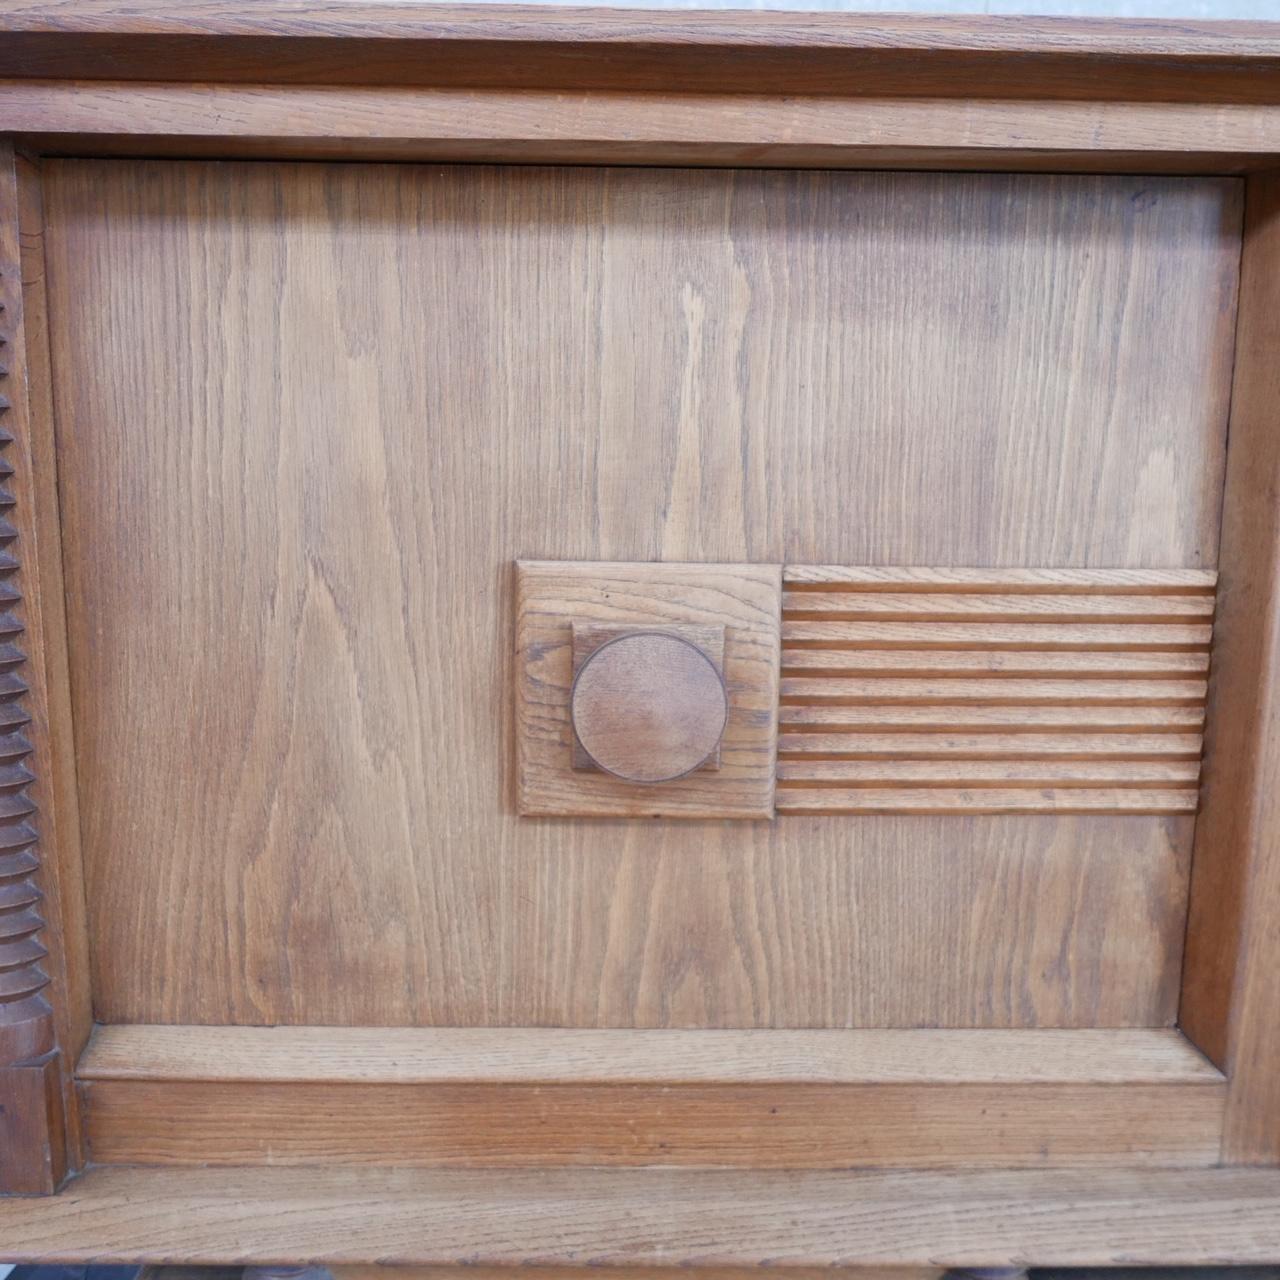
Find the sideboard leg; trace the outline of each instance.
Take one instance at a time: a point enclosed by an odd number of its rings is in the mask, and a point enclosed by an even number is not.
[[[49,956],[58,932],[47,929],[46,894],[55,907],[59,896],[41,862],[33,786],[48,754],[42,639],[43,621],[30,508],[29,387],[20,248],[18,179],[13,148],[0,140],[0,1194],[52,1194],[68,1171],[68,1079],[59,1046],[59,1020],[52,1000],[59,987],[49,976],[64,974],[63,955]],[[40,660],[27,661],[34,647]]]
[[[0,1194],[49,1194],[56,1190],[66,1174],[66,1150],[58,1053],[51,1051],[34,1060],[0,1068]]]

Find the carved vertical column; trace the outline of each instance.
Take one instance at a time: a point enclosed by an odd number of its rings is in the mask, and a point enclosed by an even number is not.
[[[42,965],[47,953],[44,945],[35,810],[28,788],[35,778],[27,764],[34,748],[26,730],[32,719],[23,702],[27,689],[18,529],[13,518],[14,437],[11,432],[19,399],[27,392],[21,324],[22,297],[13,155],[5,148],[0,156],[0,380],[0,1193],[46,1193],[55,1189],[67,1169],[62,1087],[53,1011],[46,994],[49,979]]]

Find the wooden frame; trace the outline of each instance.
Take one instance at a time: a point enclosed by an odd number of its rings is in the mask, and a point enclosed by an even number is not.
[[[0,1035],[0,1096],[5,1128],[0,1191],[47,1192],[84,1163],[83,1126],[98,1162],[56,1197],[0,1203],[0,1241],[11,1259],[366,1262],[756,1266],[1274,1261],[1280,1256],[1280,1026],[1273,990],[1280,959],[1280,812],[1273,785],[1280,754],[1280,420],[1280,25],[622,12],[273,3],[171,5],[83,0],[75,4],[7,3],[0,16],[0,277],[6,296],[14,515],[26,629],[26,680],[50,983]],[[80,876],[48,360],[44,334],[39,159],[63,154],[1219,173],[1246,175],[1248,194],[1203,808],[1198,825],[1180,1032],[744,1033],[731,1047],[683,1032],[678,1053],[656,1055],[644,1032],[616,1032],[585,1045],[562,1032],[409,1032],[393,1058],[380,1039],[313,1028],[234,1034],[203,1028],[116,1027],[92,1032]],[[379,1157],[365,1127],[399,1121],[407,1105],[416,1122],[406,1165],[587,1162],[555,1173],[346,1169]],[[1101,1138],[1107,1171],[1057,1172],[1081,1123]],[[791,1131],[758,1124],[762,1085],[801,1116]],[[931,1101],[941,1147],[911,1132],[924,1092],[942,1082],[957,1087]],[[865,1129],[860,1099],[906,1117],[899,1141]],[[1165,1146],[1144,1118],[1175,1104],[1187,1118],[1178,1143]],[[659,1158],[739,1166],[718,1171],[596,1168]],[[533,1146],[509,1122],[533,1108],[551,1145]],[[309,1127],[291,1100],[299,1087],[336,1126]],[[299,1167],[235,1173],[191,1166],[261,1159]],[[300,1079],[287,1042],[302,1035],[317,1065]],[[644,1130],[629,1159],[618,1159],[617,1124]],[[160,1171],[118,1167],[137,1160],[178,1166]],[[675,1102],[659,1123],[654,1090]],[[1002,1125],[971,1119],[998,1105]],[[1100,1061],[1087,1037],[1111,1037]]]

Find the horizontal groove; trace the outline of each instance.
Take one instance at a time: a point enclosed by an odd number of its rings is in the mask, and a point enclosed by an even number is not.
[[[1209,668],[1208,652],[1133,652],[941,650],[785,648],[781,657],[781,675],[940,679],[1015,676],[1032,676],[1039,679],[1120,678],[1128,680],[1167,679],[1179,676],[1204,676]]]
[[[1039,625],[1150,624],[1178,624],[1212,619],[1214,596],[1105,596],[1013,594],[1008,595],[927,593],[908,594],[887,592],[831,592],[809,593],[786,591],[783,598],[783,620],[815,620],[1026,623]]]
[[[1193,813],[1197,807],[1197,790],[1076,789],[958,788],[858,788],[834,789],[820,788],[779,788],[776,798],[777,813],[819,816],[862,814],[1084,814],[1100,812],[1137,815],[1150,814]]]
[[[24,966],[36,964],[48,955],[47,950],[33,934],[9,939],[0,938],[0,973],[10,972]]]
[[[11,911],[33,906],[42,900],[43,894],[30,878],[16,881],[0,882],[0,911]]]
[[[871,787],[1015,788],[1059,788],[1180,789],[1195,788],[1199,774],[1199,762],[1075,761],[809,761],[779,760],[777,778],[778,786]]]
[[[1216,589],[1217,573],[1211,570],[961,568],[806,566],[786,565],[783,571],[784,588],[789,591],[996,593],[1111,595],[1212,595]]]
[[[43,927],[42,918],[34,908],[26,908],[11,912],[0,912],[0,942],[16,938],[27,937],[40,931]]]
[[[28,847],[21,847],[15,851],[0,852],[0,881],[24,878],[37,870],[40,864],[34,850]]]
[[[1014,707],[968,706],[963,707],[782,705],[778,711],[781,731],[819,731],[874,732],[912,731],[921,733],[950,732],[978,733],[993,732],[1012,734],[1044,731],[1135,733],[1168,732],[1180,734],[1202,730],[1205,715],[1202,707],[1109,707]]]
[[[5,763],[0,755],[0,792],[12,792],[29,786],[35,779],[34,773],[21,762]]]
[[[0,700],[0,734],[6,735],[20,729],[31,722],[31,716],[21,702],[8,702]]]
[[[6,824],[0,824],[0,855],[14,850],[25,849],[36,844],[37,837],[34,828],[26,821]]]
[[[1142,651],[1170,652],[1207,651],[1211,638],[1211,626],[1195,624],[1120,624],[1092,623],[1076,625],[1004,622],[876,622],[816,620],[793,620],[783,617],[782,645],[833,648],[898,648],[909,649],[1127,652]]]
[[[11,823],[16,819],[24,818],[34,813],[36,808],[26,791],[21,789],[16,792],[0,787],[0,825]]]
[[[953,679],[942,681],[886,678],[786,677],[781,682],[780,696],[783,704],[834,705],[942,705],[966,703],[1029,706],[1046,705],[1169,706],[1202,704],[1208,687],[1204,681],[1144,681],[1106,680],[1044,681],[1023,678]]]
[[[1204,748],[1201,734],[1020,734],[1009,737],[1003,734],[937,734],[903,733],[894,734],[856,733],[783,733],[778,740],[778,760],[833,760],[912,759],[997,760],[1042,759],[1135,760],[1178,759],[1198,761]]]
[[[49,978],[36,965],[28,965],[9,971],[0,971],[0,1001],[7,1003],[15,1002],[38,993],[49,985]]]
[[[0,762],[12,762],[21,760],[31,755],[34,749],[29,739],[23,734],[19,732],[0,733]]]

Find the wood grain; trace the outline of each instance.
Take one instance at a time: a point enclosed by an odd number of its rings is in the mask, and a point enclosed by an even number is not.
[[[1270,1263],[1280,1252],[1280,1171],[1255,1169],[1173,1170],[1055,1170],[940,1172],[776,1172],[667,1170],[459,1171],[383,1170],[366,1168],[193,1170],[100,1168],[91,1170],[54,1199],[0,1201],[0,1231],[14,1260],[59,1261],[277,1262],[302,1258],[323,1263],[443,1264],[594,1267],[660,1265],[664,1267],[914,1265],[1173,1265]]]
[[[1280,804],[1275,783],[1280,757],[1280,516],[1275,499],[1280,481],[1280,435],[1277,431],[1280,373],[1275,356],[1280,337],[1280,178],[1251,185],[1243,255],[1244,289],[1241,298],[1223,532],[1222,611],[1213,653],[1204,810],[1197,825],[1195,867],[1180,1018],[1194,1040],[1232,1075],[1231,1097],[1223,1157],[1236,1162],[1280,1162],[1280,1020],[1277,1016],[1276,975],[1280,960]]]
[[[943,1269],[936,1267],[890,1267],[814,1268],[785,1268],[778,1280],[941,1280]],[[396,1268],[393,1280],[511,1280],[508,1273],[497,1267],[467,1267],[465,1276],[462,1267],[401,1267]],[[356,1265],[333,1268],[334,1280],[388,1280],[387,1268],[379,1264]],[[610,1267],[610,1280],[671,1280],[669,1269],[656,1266],[644,1267]],[[698,1266],[696,1270],[697,1280],[758,1280],[758,1274],[750,1268],[711,1268]],[[521,1267],[521,1280],[575,1280],[581,1271],[566,1267]],[[169,1268],[170,1274],[149,1276],[146,1280],[201,1280],[197,1277],[173,1275]]]
[[[1038,582],[1034,571],[907,569],[896,579],[890,569],[788,568],[784,571],[782,672],[783,744],[779,757],[777,806],[780,813],[836,814],[986,812],[1195,812],[1200,763],[1129,757],[1128,743],[1147,756],[1151,734],[1134,735],[1130,729],[1200,729],[1207,687],[1203,671],[1214,610],[1213,575],[1202,570],[1164,571],[1144,581],[1141,573],[1047,571]],[[1172,650],[1162,633],[1195,619],[1206,633],[1199,649]],[[987,739],[974,760],[973,712],[999,712],[1000,737]],[[1145,725],[1107,724],[1123,709],[1149,709]],[[1176,677],[1162,662],[1195,663],[1200,678]],[[1065,750],[1042,749],[1059,723],[1070,740]],[[1094,712],[1093,733],[1082,733],[1078,712]],[[1162,720],[1172,708],[1185,714],[1181,724]],[[914,721],[895,720],[905,707],[919,713]],[[904,657],[901,669],[882,662],[894,654]]]
[[[572,661],[575,680],[583,664],[602,645],[618,637],[634,633],[634,628],[586,624],[572,626]],[[724,627],[701,627],[683,626],[678,630],[681,636],[695,645],[710,659],[716,672],[723,678],[724,660]],[[583,747],[575,727],[572,749],[573,767],[577,769],[593,769],[598,767]],[[718,770],[720,766],[720,744],[718,743],[700,767],[704,769]]]
[[[627,781],[657,784],[672,781],[718,761],[721,741],[728,721],[729,700],[720,666],[712,655],[689,638],[673,634],[637,631],[610,639],[578,666],[578,629],[574,629],[575,675],[570,709],[575,739],[594,765]]]
[[[787,815],[950,814],[965,812],[984,814],[1033,814],[1050,813],[1083,814],[1194,814],[1197,806],[1195,791],[1123,784],[1119,778],[1111,778],[1112,786],[1089,786],[1084,779],[1069,787],[1050,780],[1033,783],[1022,779],[1008,785],[999,785],[992,780],[966,781],[961,775],[950,785],[926,785],[918,781],[895,779],[891,785],[815,786],[795,780],[788,789],[778,789],[778,813]]]
[[[0,75],[52,77],[99,76],[210,81],[437,84],[653,89],[672,88],[820,93],[1065,97],[1128,96],[1168,101],[1202,97],[1212,101],[1277,100],[1280,24],[1257,22],[1064,21],[1050,18],[895,16],[860,14],[645,12],[587,9],[434,6],[430,11],[411,3],[312,4],[211,1],[181,5],[80,0],[74,5],[10,1],[1,15]]]
[[[0,1201],[11,1195],[48,1196],[59,1188],[67,1172],[67,1142],[62,1084],[58,1053],[51,1051],[18,1064],[0,1067]]]
[[[25,301],[22,229],[35,212],[21,191],[13,148],[0,142],[0,1139],[0,1193],[49,1193],[60,1183],[68,1164],[68,1128],[63,1114],[71,1073],[58,1054],[60,1030],[78,1047],[76,1019],[88,1011],[76,1001],[88,974],[73,967],[84,955],[77,947],[78,904],[65,895],[76,863],[41,874],[42,851],[36,823],[37,799],[48,805],[52,835],[67,835],[57,782],[35,794],[36,770],[51,765],[50,722],[66,704],[60,692],[50,697],[45,642],[54,645],[54,680],[66,673],[58,664],[60,636],[48,637],[48,628],[61,626],[60,602],[47,602],[51,580],[56,589],[56,509],[37,508],[36,495],[47,496],[52,486],[33,478],[33,460],[48,442],[47,397],[42,298],[36,293],[35,366],[29,370]],[[46,967],[50,946],[59,946],[64,909],[69,934],[68,951]],[[41,545],[41,536],[53,528],[52,548]],[[49,996],[67,1001],[56,1015]],[[73,1118],[70,1139],[75,1146],[80,1134]],[[53,907],[46,922],[46,896]],[[49,968],[59,981],[53,991]]]
[[[848,1084],[1202,1084],[1222,1081],[1218,1071],[1175,1030],[976,1030],[665,1031],[502,1028],[213,1027],[142,1025],[99,1025],[77,1068],[80,1080],[425,1084],[443,1083]]]
[[[90,977],[65,617],[61,536],[45,278],[43,202],[39,167],[19,156],[15,167],[22,280],[26,398],[16,409],[19,428],[9,454],[19,463],[9,481],[17,506],[9,513],[24,551],[22,569],[28,657],[26,705],[32,717],[26,736],[32,743],[31,770],[36,775],[29,791],[38,810],[41,844],[44,938],[50,953],[42,963],[49,976],[63,1093],[63,1120],[68,1143],[68,1161],[73,1170],[83,1162],[72,1072],[92,1030]]]
[[[981,761],[1018,759],[1023,756],[1040,759],[1159,761],[1178,760],[1198,765],[1202,750],[1202,737],[1197,734],[1167,733],[1126,733],[1121,738],[1113,734],[1019,732],[1015,741],[1000,733],[933,731],[927,738],[918,733],[862,732],[855,739],[844,733],[819,731],[781,734],[779,748],[785,770],[795,761],[900,760],[948,760]]]
[[[586,817],[772,819],[775,772],[781,570],[779,565],[521,561],[515,566],[514,680],[517,810],[526,817]],[[717,770],[699,770],[657,786],[643,786],[600,770],[585,772],[578,766],[573,718],[582,686],[578,681],[576,636],[593,625],[644,627],[718,628],[722,634],[723,674],[709,670],[719,709],[728,704]]]
[[[13,521],[16,498],[13,492],[15,429],[25,436],[27,424],[25,349],[19,242],[18,197],[13,149],[0,143],[0,484],[0,644],[0,1002],[0,1070],[50,1052],[55,1047],[51,1007],[43,993],[50,980],[40,964],[48,953],[40,938],[45,923],[39,906],[42,896],[37,880],[40,863],[29,788],[34,776],[27,764],[33,749],[27,730],[32,718],[23,699],[28,692],[21,583],[16,543],[20,532]]]
[[[851,168],[1024,169],[1056,173],[1238,173],[1274,167],[1280,157],[1280,105],[1211,102],[1035,101],[936,98],[848,98],[808,94],[765,96],[758,93],[561,91],[198,84],[114,81],[9,81],[0,81],[0,117],[6,130],[29,146],[53,155],[143,155],[339,159],[534,164]]]
[[[1236,183],[1176,180],[56,162],[46,168],[48,241],[73,679],[99,1017],[106,1021],[621,1026],[1162,1026],[1174,1018],[1190,824],[1184,817],[795,819],[751,832],[727,823],[520,822],[514,814],[510,561],[514,558],[1153,568],[1215,564],[1239,214]],[[1117,707],[1106,720],[1138,734],[1198,732],[1194,707]],[[1162,653],[1202,652],[1206,628],[1172,624]],[[1005,708],[973,708],[950,728],[1000,731]],[[901,706],[883,720],[893,733],[920,710]],[[1066,728],[1102,731],[1091,708]]]
[[[1226,1087],[1220,1081],[1189,1084],[1046,1085],[966,1084],[796,1085],[781,1091],[777,1085],[490,1085],[462,1083],[416,1085],[118,1081],[82,1085],[82,1105],[90,1153],[95,1163],[137,1165],[343,1165],[434,1167],[680,1166],[769,1168],[1094,1167],[1183,1167],[1218,1163]]]
[[[789,730],[800,724],[823,733],[854,729],[878,732],[913,731],[941,731],[951,733],[1005,733],[1012,729],[1040,732],[1107,733],[1148,735],[1161,732],[1183,736],[1200,731],[1204,721],[1204,711],[1198,707],[1063,706],[1051,707],[1003,707],[934,705],[929,707],[888,705],[871,707],[847,706],[782,706],[779,712],[780,724]]]
[[[1040,595],[1048,591],[1060,595],[1140,597],[1144,595],[1213,597],[1218,577],[1215,569],[1017,568],[814,565],[788,564],[785,583],[792,592],[848,591],[954,595],[958,593]]]
[[[1156,1031],[632,1031],[149,1027],[102,1027],[78,1068],[94,1158],[106,1163],[229,1164],[349,1163],[427,1165],[689,1164],[806,1167],[1070,1164],[1183,1164],[1214,1161],[1220,1144],[1224,1083],[1220,1074],[1177,1033]]]

